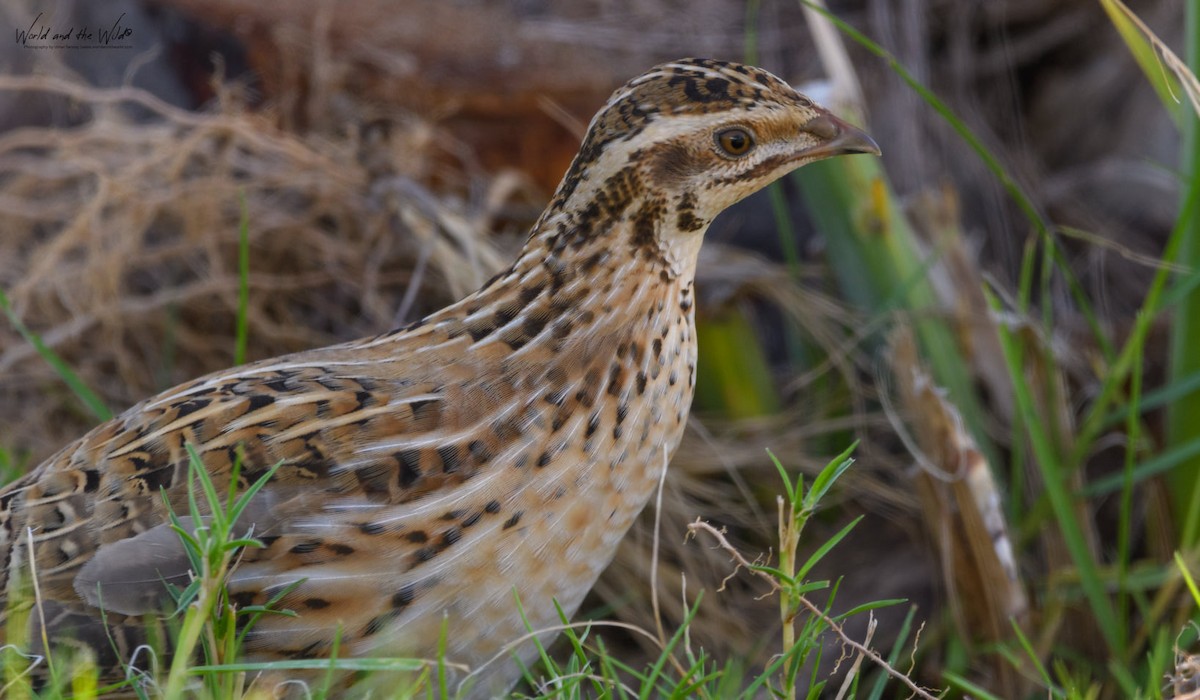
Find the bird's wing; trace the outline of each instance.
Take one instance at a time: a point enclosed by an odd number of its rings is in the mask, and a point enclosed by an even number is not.
[[[319,517],[325,506],[348,503],[360,508],[402,504],[467,478],[487,458],[488,442],[470,438],[477,417],[489,414],[495,398],[485,386],[448,385],[443,372],[418,367],[408,379],[386,358],[350,359],[335,348],[258,363],[205,377],[145,401],[97,428],[0,492],[0,554],[4,555],[0,592],[8,589],[13,570],[35,574],[44,600],[79,601],[132,615],[158,608],[163,601],[163,581],[186,581],[189,563],[169,522],[169,512],[187,515],[190,445],[221,494],[228,493],[234,466],[240,459],[239,491],[278,465],[269,483],[254,500],[238,527],[261,537],[287,534],[295,517]]]

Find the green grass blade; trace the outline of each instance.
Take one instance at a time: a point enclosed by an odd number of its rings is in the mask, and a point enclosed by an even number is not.
[[[1177,567],[1184,580],[1191,595],[1194,604],[1200,609],[1200,591],[1180,553],[1177,551],[1174,555],[1174,560]]]
[[[223,531],[228,524],[226,517],[226,512],[221,506],[221,501],[207,469],[194,444],[189,442],[184,445],[189,457],[189,486],[194,480],[199,482],[202,491],[209,508],[205,510],[210,511],[214,529],[218,528]],[[190,513],[196,521],[198,530],[201,517],[205,511],[196,508]]]
[[[94,417],[101,422],[111,419],[114,415],[101,398],[87,386],[85,382],[74,372],[62,358],[43,342],[40,336],[29,329],[12,308],[5,292],[0,289],[0,306],[13,326],[35,349],[42,358],[49,364]]]
[[[549,654],[541,640],[537,635],[532,635],[531,640],[537,650],[539,658],[544,666],[552,671],[557,670],[558,666]],[[526,632],[532,634],[535,630],[529,620],[519,596],[519,593],[514,585],[512,592],[513,599],[524,628]],[[532,679],[531,673],[525,668],[525,673],[526,677]],[[442,677],[446,676],[443,672]]]
[[[1107,413],[1122,391],[1135,359],[1140,357],[1153,320],[1166,305],[1165,295],[1171,269],[1164,265],[1156,272],[1135,322],[1133,331],[1115,362],[1109,367],[1100,390],[1089,407],[1077,431],[1075,462],[1081,462],[1103,430]],[[1189,189],[1180,217],[1172,231],[1162,254],[1162,260],[1166,263],[1174,263],[1182,256],[1189,230],[1189,222],[1194,219],[1197,207],[1200,203],[1200,186]],[[1200,366],[1190,372],[1186,370],[1176,372],[1173,376],[1185,376],[1200,371]],[[1189,276],[1183,283],[1190,284],[1193,279]],[[1174,289],[1167,297],[1174,298]],[[1177,406],[1185,399],[1180,398]]]
[[[386,658],[356,657],[331,660],[322,658],[265,662],[251,662],[192,666],[187,673],[191,675],[216,672],[244,672],[294,670],[326,670],[332,667],[340,671],[362,671],[377,672],[418,671],[428,666],[429,662],[425,660],[397,657],[393,658]]]
[[[1200,270],[1200,217],[1196,216],[1192,204],[1200,194],[1200,116],[1189,111],[1184,121],[1184,145],[1181,164],[1186,192],[1178,224],[1187,230],[1182,237],[1178,262],[1190,270]],[[1176,306],[1173,321],[1169,377],[1182,378],[1200,371],[1200,290],[1193,290]],[[1169,480],[1174,509],[1173,514],[1177,525],[1197,508],[1195,495],[1200,485],[1200,455],[1185,459],[1171,474]],[[1200,438],[1200,423],[1195,419],[1200,413],[1200,390],[1178,398],[1168,412],[1168,444],[1176,447]],[[1200,3],[1187,2],[1185,13],[1185,60],[1193,73],[1200,68]],[[1191,537],[1180,542],[1182,548],[1189,548],[1196,544],[1195,533],[1188,533]]]
[[[686,611],[685,616],[677,630],[672,634],[649,670],[642,689],[641,700],[647,700],[655,695],[653,691],[664,676],[664,670],[674,650],[684,638],[684,634],[692,623],[699,609],[703,596],[701,591],[697,596],[692,606]]]
[[[804,498],[803,509],[810,511],[822,500],[832,486],[855,462],[851,456],[860,443],[856,440],[840,454],[831,460],[814,479],[812,484]]]
[[[1093,558],[1081,526],[1076,517],[1073,496],[1066,488],[1066,475],[1060,455],[1056,453],[1044,426],[1038,418],[1039,413],[1023,371],[1022,350],[1012,332],[1004,326],[999,326],[999,334],[1005,361],[1008,366],[1018,410],[1022,414],[1028,436],[1045,483],[1045,490],[1069,553],[1078,573],[1086,597],[1107,645],[1114,656],[1123,657],[1126,642],[1105,586],[1099,575],[1097,563]],[[990,291],[985,290],[989,303],[994,310],[999,310],[998,300]]]
[[[1154,631],[1154,638],[1147,653],[1146,671],[1144,675],[1146,679],[1142,684],[1138,695],[1155,700],[1160,700],[1164,697],[1162,680],[1177,673],[1176,664],[1176,644],[1182,649],[1191,649],[1194,641],[1185,638],[1187,630],[1176,639],[1176,634],[1169,628],[1161,627]],[[1186,698],[1186,693],[1174,697],[1182,700]]]
[[[780,476],[784,484],[789,503],[796,503],[797,488],[801,488],[802,484],[794,486],[786,469],[772,451],[768,449],[767,453]]]
[[[839,622],[850,617],[869,611],[890,607],[908,602],[908,600],[903,598],[896,598],[892,599],[884,599],[873,601],[856,606],[844,612],[832,617],[833,620]]]
[[[943,679],[952,687],[964,691],[964,695],[982,700],[1005,700],[964,677],[954,672],[946,671],[942,674]]]
[[[1142,414],[1155,409],[1170,405],[1179,398],[1200,389],[1200,370],[1186,377],[1176,378],[1160,388],[1144,393],[1141,398],[1138,408]],[[1130,405],[1126,404],[1112,411],[1106,418],[1104,424],[1105,428],[1111,428],[1127,420],[1130,412]]]
[[[1018,641],[1026,656],[1034,667],[1041,679],[1047,689],[1054,689],[1054,684],[1049,674],[1029,640],[1015,620],[1012,620],[1011,625],[1017,637]]]
[[[1182,464],[1200,455],[1200,436],[1196,436],[1186,443],[1180,444],[1161,452],[1157,455],[1140,463],[1132,471],[1130,475],[1132,482],[1136,484],[1158,475],[1170,472]],[[1122,471],[1093,481],[1080,494],[1087,497],[1094,497],[1106,495],[1120,489],[1125,482],[1126,476]]]
[[[815,564],[819,562],[824,556],[846,537],[865,516],[861,515],[854,519],[840,530],[824,542],[806,561],[800,568],[794,578],[802,580]]]
[[[898,661],[911,632],[912,625],[917,611],[916,605],[911,605],[908,610],[897,634],[895,640],[886,660],[889,665],[895,668]],[[882,696],[889,675],[880,670],[866,700],[879,700]]]
[[[1120,0],[1100,0],[1101,5],[1108,15],[1111,22],[1118,31],[1134,59],[1157,94],[1162,105],[1178,126],[1183,124],[1187,114],[1180,101],[1180,97],[1185,91],[1178,76],[1165,66],[1149,36],[1143,32],[1143,27],[1132,12]]]
[[[1133,472],[1141,444],[1141,426],[1139,405],[1142,391],[1143,365],[1141,353],[1137,352],[1137,359],[1133,365],[1128,404],[1130,408],[1126,424],[1126,447],[1118,517],[1117,570],[1118,613],[1124,627],[1129,628],[1129,597],[1125,592],[1125,585],[1129,572],[1131,557],[1131,541],[1134,491]]]

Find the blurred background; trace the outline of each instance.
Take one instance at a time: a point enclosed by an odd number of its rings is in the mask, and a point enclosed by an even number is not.
[[[16,318],[116,412],[176,383],[234,364],[239,230],[244,205],[250,247],[249,360],[374,334],[416,319],[466,294],[509,263],[574,155],[586,123],[615,87],[661,61],[692,55],[752,62],[858,115],[885,152],[879,163],[821,163],[740,204],[712,224],[698,275],[701,367],[693,418],[665,485],[657,579],[665,618],[676,624],[701,588],[705,596],[691,629],[692,645],[760,667],[778,649],[779,609],[766,586],[743,572],[709,539],[684,540],[687,524],[699,517],[723,528],[748,559],[774,557],[779,479],[768,449],[793,473],[813,473],[857,439],[856,462],[806,529],[800,549],[810,552],[857,516],[864,518],[809,577],[840,580],[834,613],[880,598],[908,601],[876,612],[875,649],[901,649],[899,665],[924,685],[968,694],[968,681],[1001,697],[1046,697],[1076,687],[1110,697],[1179,692],[1193,613],[1170,554],[1189,547],[1187,518],[1150,462],[1171,442],[1161,407],[1193,385],[1172,383],[1169,315],[1142,313],[1155,275],[1189,271],[1163,259],[1184,191],[1178,118],[1098,0],[859,0],[829,3],[829,11],[894,56],[897,66],[827,26],[824,34],[848,53],[852,73],[838,73],[820,53],[805,6],[790,0],[453,0],[297,0],[284,4],[229,0],[114,0],[103,3],[6,0],[0,10],[0,278],[11,314],[0,326],[0,464],[11,476],[35,465],[98,421],[21,331]],[[649,626],[650,511],[593,593],[585,612]],[[1182,54],[1185,2],[1142,0],[1128,6],[1160,40]],[[19,33],[41,26],[110,29],[106,48],[32,49]],[[606,642],[638,658],[640,638],[605,632]],[[818,674],[833,674],[841,647],[830,637]],[[1168,393],[1121,414],[1143,386]],[[845,622],[850,636],[864,638],[866,615]],[[905,76],[941,98],[934,105]],[[1132,359],[1116,361],[1132,338]]]

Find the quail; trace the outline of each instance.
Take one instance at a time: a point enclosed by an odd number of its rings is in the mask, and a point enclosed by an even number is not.
[[[243,606],[269,602],[296,615],[261,617],[244,638],[243,654],[254,660],[327,657],[338,639],[341,656],[435,656],[444,623],[446,660],[485,670],[473,679],[478,696],[504,692],[520,675],[517,663],[484,663],[526,632],[515,598],[535,631],[559,623],[554,601],[573,615],[649,497],[683,433],[696,381],[695,267],[706,228],[721,211],[803,164],[841,154],[880,153],[872,139],[763,69],[718,60],[684,59],[659,65],[615,91],[590,124],[578,153],[513,265],[462,300],[409,325],[377,336],[252,363],[205,376],[144,400],[79,439],[0,492],[0,594],[8,601],[33,570],[51,638],[68,634],[106,648],[99,653],[127,655],[143,619],[169,602],[165,583],[187,584],[190,563],[169,521],[169,511],[187,512],[188,446],[193,446],[220,492],[228,490],[233,465],[240,457],[239,489],[279,466],[238,523],[264,546],[245,548],[227,582],[231,601]],[[537,650],[528,642],[515,650],[522,662],[533,662]]]

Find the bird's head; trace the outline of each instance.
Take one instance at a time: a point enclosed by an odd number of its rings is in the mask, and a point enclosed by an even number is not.
[[[832,156],[856,153],[880,154],[878,146],[866,133],[838,118],[767,71],[750,66],[707,59],[684,59],[655,67],[617,90],[589,127],[588,141],[622,144],[631,161],[641,161],[657,187],[673,193],[691,192],[696,195],[699,214],[709,219],[727,207],[804,164]]]
[[[770,73],[755,67],[708,59],[684,59],[659,65],[617,89],[591,122],[581,148],[538,227],[553,252],[582,248],[589,243],[612,247],[620,244],[605,235],[625,231],[633,247],[676,268],[693,265],[703,231],[718,213],[798,167],[831,156],[858,153],[880,154],[879,148],[867,134],[835,116]]]

